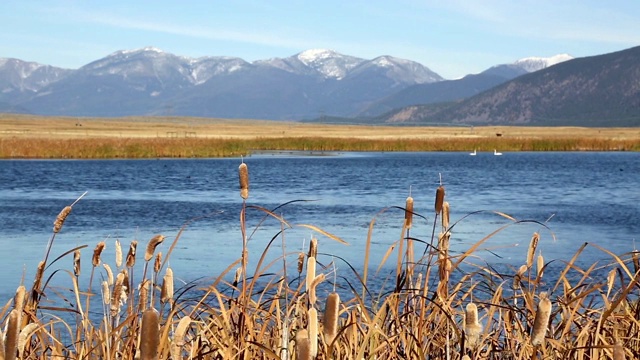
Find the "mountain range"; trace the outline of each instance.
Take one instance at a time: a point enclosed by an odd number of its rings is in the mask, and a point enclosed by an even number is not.
[[[482,72],[454,80],[447,80],[425,66],[413,61],[387,56],[367,60],[324,49],[308,50],[286,58],[277,58],[248,62],[240,58],[216,56],[197,58],[179,56],[152,47],[119,51],[76,69],[63,69],[16,59],[0,58],[0,112],[30,113],[45,115],[108,117],[139,115],[162,115],[291,120],[341,118],[354,122],[409,123],[514,123],[523,124],[543,122],[554,124],[579,121],[583,104],[596,108],[599,103],[592,98],[584,101],[570,100],[586,91],[600,91],[602,84],[608,83],[611,99],[624,95],[626,122],[633,124],[639,112],[632,99],[639,94],[632,83],[639,63],[633,50],[593,57],[576,59],[564,54],[548,58],[527,57],[510,64],[497,65]],[[553,99],[542,99],[561,92],[558,102],[571,105],[544,109],[545,104],[554,104]],[[582,79],[591,85],[579,85],[560,91],[569,80]],[[608,126],[617,124],[619,116],[604,110],[597,116],[616,116]],[[562,114],[552,114],[554,108],[570,112],[566,120]],[[613,61],[628,52],[628,60]],[[539,115],[538,105],[546,111],[544,115]],[[527,100],[528,108],[517,101]],[[495,92],[506,88],[508,93]],[[600,100],[605,98],[590,94]]]

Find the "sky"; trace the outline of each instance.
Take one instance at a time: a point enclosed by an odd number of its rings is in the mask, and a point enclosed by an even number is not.
[[[249,61],[288,57],[309,49],[331,49],[343,54],[369,59],[385,55],[416,61],[447,79],[454,79],[469,74],[482,72],[493,65],[511,63],[524,57],[548,57],[563,53],[578,57],[598,55],[640,46],[640,1],[559,0],[401,0],[389,1],[333,0],[313,1],[291,0],[168,1],[114,0],[105,1],[1,0],[0,5],[0,58],[16,58],[64,68],[76,69],[117,51],[153,46],[174,54],[195,58],[206,56],[234,56]]]

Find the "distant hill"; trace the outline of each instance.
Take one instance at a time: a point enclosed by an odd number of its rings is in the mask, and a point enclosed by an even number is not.
[[[389,123],[395,122],[464,124],[538,125],[621,126],[640,126],[640,46],[629,49],[603,55],[573,59],[532,73],[526,74],[474,96],[435,110],[433,106],[425,105],[413,106],[392,111],[378,118],[377,121]]]

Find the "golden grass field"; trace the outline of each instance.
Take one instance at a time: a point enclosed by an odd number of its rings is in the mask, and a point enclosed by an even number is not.
[[[247,155],[254,151],[274,150],[329,151],[474,151],[492,151],[497,148],[503,151],[640,151],[640,128],[531,127],[499,126],[447,127],[338,125],[258,120],[150,117],[106,118],[74,118],[0,114],[0,158],[145,158],[168,157],[217,157]]]

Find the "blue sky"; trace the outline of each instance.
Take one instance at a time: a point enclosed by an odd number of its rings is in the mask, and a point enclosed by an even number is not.
[[[2,0],[0,4],[0,57],[8,57],[68,68],[76,68],[120,50],[153,46],[174,54],[192,57],[211,56],[235,56],[251,61],[276,57],[287,57],[311,48],[328,48],[343,54],[369,59],[382,55],[389,55],[419,62],[448,79],[480,72],[496,64],[509,63],[521,58],[533,56],[546,57],[562,53],[578,57],[603,54],[640,45],[640,1],[508,0],[448,0],[444,1],[414,0],[380,1],[375,0],[323,1],[278,0],[234,1],[119,1],[32,1]]]

